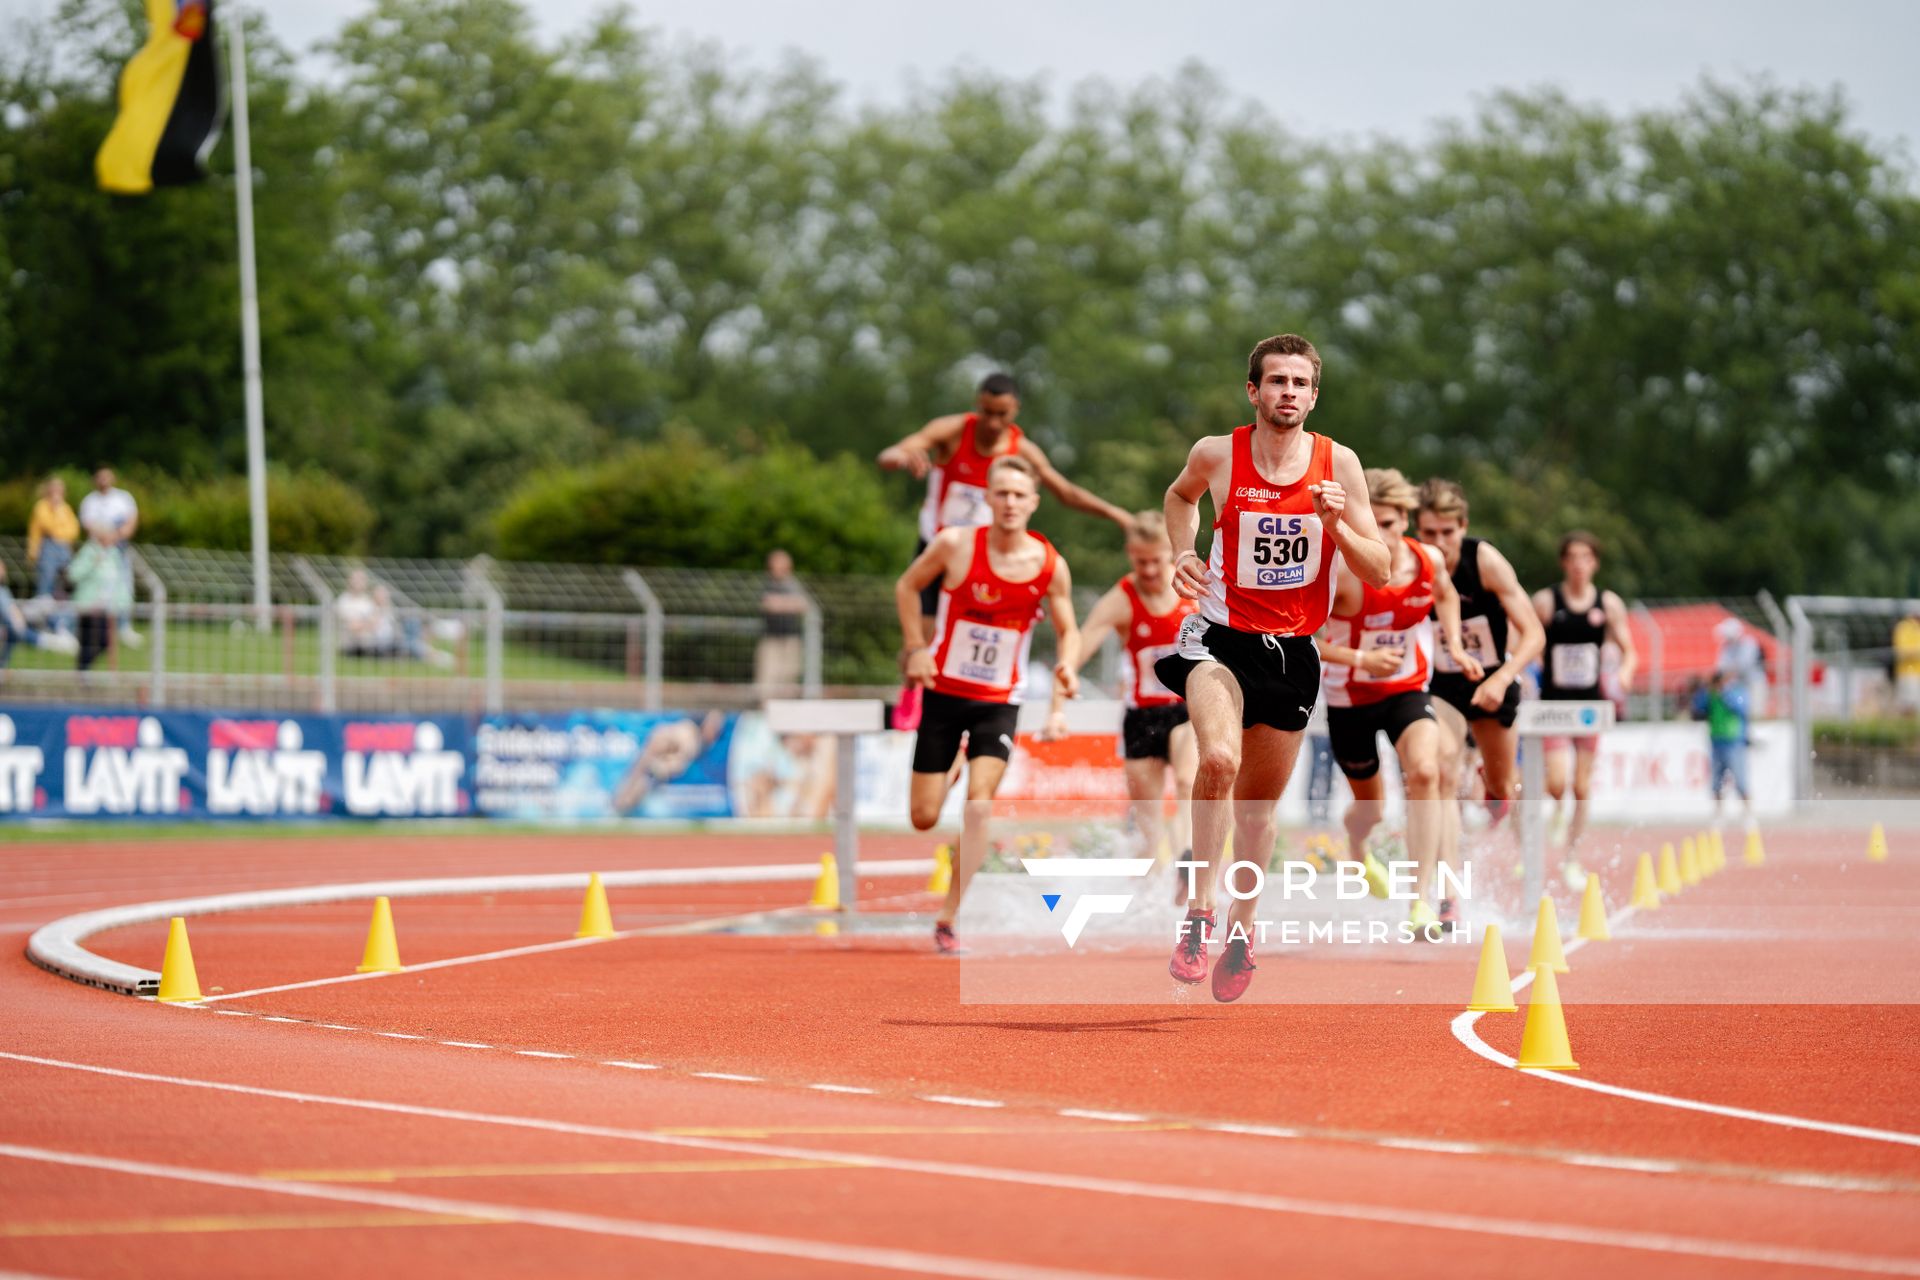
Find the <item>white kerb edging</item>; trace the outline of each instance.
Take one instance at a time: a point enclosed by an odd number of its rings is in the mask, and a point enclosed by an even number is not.
[[[181,917],[360,899],[551,891],[587,888],[589,873],[573,873],[379,881],[254,891],[134,904],[66,916],[39,928],[28,941],[27,958],[48,971],[76,982],[127,995],[150,994],[158,989],[160,973],[100,957],[82,945],[91,936],[115,928]],[[820,873],[819,861],[805,863],[734,867],[652,869],[600,873],[603,885],[615,887],[810,881]],[[902,859],[863,864],[861,875],[929,875],[934,865],[931,859]]]

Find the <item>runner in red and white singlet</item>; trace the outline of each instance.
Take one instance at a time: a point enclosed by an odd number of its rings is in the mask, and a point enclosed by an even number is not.
[[[1208,972],[1204,933],[1213,927],[1205,889],[1225,847],[1230,799],[1237,857],[1263,865],[1273,844],[1273,810],[1287,782],[1318,693],[1320,668],[1311,637],[1328,614],[1332,557],[1336,549],[1363,580],[1384,584],[1392,557],[1366,505],[1347,502],[1347,492],[1365,489],[1361,465],[1352,450],[1304,430],[1319,393],[1321,362],[1311,343],[1295,334],[1264,339],[1250,352],[1246,393],[1256,413],[1252,425],[1198,442],[1166,495],[1165,514],[1175,559],[1175,590],[1201,603],[1201,613],[1184,622],[1178,649],[1155,667],[1163,683],[1187,700],[1200,761],[1193,791],[1195,858],[1186,862],[1188,914],[1169,970],[1181,981],[1199,982]],[[1224,1002],[1239,998],[1252,979],[1251,945],[1257,898],[1235,899],[1220,964],[1213,969],[1213,995]],[[1194,551],[1201,498],[1209,494],[1217,514],[1209,559]]]
[[[933,828],[958,773],[953,769],[964,737],[967,757],[967,788],[963,829],[948,896],[937,918],[934,943],[942,951],[958,950],[953,926],[964,892],[986,855],[993,800],[1011,757],[1033,624],[1044,611],[1055,627],[1060,661],[1054,672],[1054,687],[1065,696],[1076,696],[1079,635],[1074,619],[1069,568],[1047,540],[1028,531],[1027,524],[1038,503],[1038,475],[1026,459],[1010,456],[996,460],[985,477],[992,524],[980,529],[950,528],[938,533],[895,585],[896,601],[906,653],[906,678],[925,694],[914,754],[910,796],[911,821],[919,831]],[[931,642],[920,608],[920,593],[930,585],[941,593]]]
[[[992,523],[992,513],[986,500],[986,476],[993,462],[1002,457],[1022,457],[1033,469],[1040,485],[1070,509],[1106,517],[1125,527],[1131,518],[1126,512],[1065,478],[1048,460],[1045,453],[1013,420],[1019,409],[1018,385],[1010,375],[995,372],[979,384],[974,413],[942,415],[880,452],[876,461],[886,470],[903,470],[928,483],[921,511],[917,557],[941,529],[982,527]],[[908,730],[917,726],[919,687],[910,681],[903,690],[894,726]],[[939,605],[939,586],[931,583],[921,595],[922,615],[930,630]]]
[[[1184,701],[1160,681],[1154,664],[1175,650],[1182,621],[1197,610],[1194,602],[1177,594],[1172,585],[1172,556],[1162,512],[1139,512],[1129,529],[1126,549],[1133,568],[1089,611],[1081,631],[1081,664],[1100,649],[1111,631],[1124,637],[1122,747],[1132,820],[1149,856],[1159,857],[1163,838],[1170,852],[1183,860],[1191,857],[1191,821],[1189,799],[1198,759]],[[1168,771],[1173,775],[1176,810],[1170,834],[1163,814]],[[1056,689],[1049,734],[1065,735],[1062,694]]]
[[[1387,583],[1368,584],[1348,573],[1338,572],[1331,615],[1320,645],[1331,751],[1352,789],[1354,799],[1345,816],[1350,858],[1365,865],[1370,888],[1379,897],[1389,896],[1386,868],[1366,848],[1366,838],[1381,819],[1385,803],[1376,736],[1384,731],[1397,752],[1407,803],[1406,842],[1409,858],[1417,864],[1416,897],[1410,904],[1408,937],[1438,938],[1437,926],[1452,927],[1451,902],[1436,913],[1434,879],[1442,832],[1438,778],[1441,733],[1427,692],[1434,665],[1433,616],[1438,615],[1447,654],[1476,681],[1482,668],[1460,645],[1460,602],[1440,552],[1405,535],[1419,495],[1397,469],[1370,469],[1365,473],[1373,518],[1394,549]]]

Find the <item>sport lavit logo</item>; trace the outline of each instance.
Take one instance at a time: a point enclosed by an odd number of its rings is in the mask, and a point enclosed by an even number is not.
[[[1049,880],[1080,881],[1095,885],[1147,876],[1154,864],[1151,858],[1112,859],[1099,858],[1044,857],[1020,859],[1023,868],[1029,875]],[[1096,915],[1124,913],[1133,901],[1133,893],[1086,893],[1077,895],[1062,919],[1062,933],[1070,949],[1075,945],[1091,918]],[[1062,891],[1041,894],[1049,912],[1056,912],[1065,895]]]

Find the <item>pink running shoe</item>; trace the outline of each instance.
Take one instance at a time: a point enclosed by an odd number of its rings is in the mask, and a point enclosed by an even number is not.
[[[1208,970],[1206,939],[1215,926],[1212,913],[1191,912],[1186,916],[1183,928],[1183,935],[1177,944],[1169,966],[1170,973],[1176,980],[1189,984],[1197,984],[1206,977]]]
[[[962,954],[964,949],[959,942],[951,923],[937,922],[934,929],[934,943],[938,952],[945,954]]]
[[[1217,1001],[1230,1002],[1240,997],[1250,984],[1252,973],[1256,967],[1253,961],[1250,945],[1246,940],[1237,938],[1228,942],[1219,963],[1214,968],[1212,976],[1212,992]]]
[[[902,686],[892,713],[891,728],[903,732],[917,730],[922,714],[922,701],[923,689],[919,684],[909,684]]]

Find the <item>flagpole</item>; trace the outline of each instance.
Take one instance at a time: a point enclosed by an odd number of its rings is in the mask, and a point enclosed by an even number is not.
[[[257,628],[264,632],[270,628],[270,590],[263,410],[246,65],[244,32],[238,7],[229,10],[232,113],[234,132],[245,412],[254,595]]]

